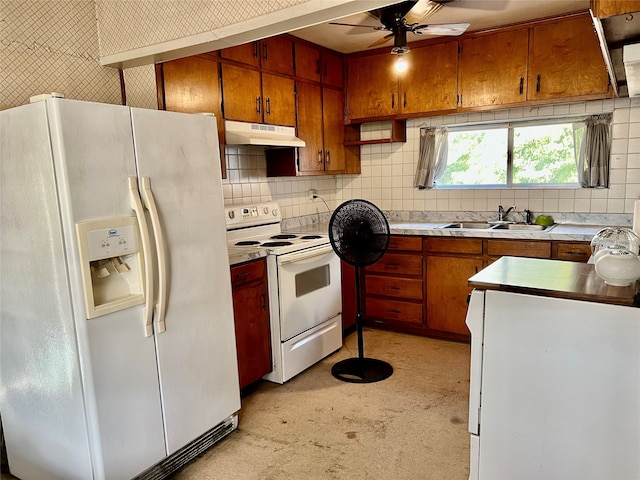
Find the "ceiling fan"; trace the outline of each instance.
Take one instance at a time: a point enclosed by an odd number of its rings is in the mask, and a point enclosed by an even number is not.
[[[455,0],[441,0],[437,2],[432,0],[407,0],[396,4],[366,12],[381,22],[381,26],[371,26],[331,22],[330,24],[356,27],[371,28],[375,30],[382,30],[391,32],[367,47],[370,48],[383,45],[393,38],[394,44],[391,53],[402,55],[410,50],[407,44],[407,32],[419,35],[424,34],[446,36],[459,36],[471,25],[468,23],[432,24],[423,24],[423,22],[442,8],[444,4]]]

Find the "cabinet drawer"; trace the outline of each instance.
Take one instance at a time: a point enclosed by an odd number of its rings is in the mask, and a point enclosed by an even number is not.
[[[564,260],[580,262],[587,262],[591,254],[591,248],[590,244],[568,243],[559,243],[557,245],[557,251],[556,258],[560,260]]]
[[[386,277],[371,275],[366,276],[366,285],[365,290],[367,295],[376,295],[398,297],[416,300],[423,300],[423,280],[392,277]]]
[[[456,253],[477,254],[482,254],[482,239],[464,238],[452,238],[430,237],[426,237],[426,247],[428,252]]]
[[[395,250],[418,251],[422,251],[422,237],[402,236],[395,236],[391,236],[388,247],[389,250]]]
[[[422,324],[423,318],[423,308],[422,303],[414,303],[392,300],[388,300],[376,298],[366,298],[366,317],[374,317],[416,324]]]
[[[263,259],[257,261],[253,261],[231,267],[231,278],[232,286],[238,286],[258,279],[262,279],[265,275],[266,263]]]
[[[489,256],[512,256],[523,257],[546,258],[551,258],[551,242],[539,241],[531,241],[487,240],[487,252]]]
[[[422,267],[423,260],[421,255],[405,254],[398,254],[393,253],[389,254],[386,254],[376,263],[365,268],[367,272],[389,273],[407,275],[422,275],[423,268]]]

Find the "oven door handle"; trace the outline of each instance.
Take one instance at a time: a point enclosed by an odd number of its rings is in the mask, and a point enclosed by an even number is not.
[[[279,263],[281,265],[283,265],[294,262],[298,262],[298,263],[311,259],[315,257],[333,252],[333,249],[330,244],[312,248],[302,251],[284,255],[278,257]]]

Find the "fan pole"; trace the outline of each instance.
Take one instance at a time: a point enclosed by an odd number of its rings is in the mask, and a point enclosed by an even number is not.
[[[356,300],[356,319],[357,339],[359,358],[364,358],[364,354],[363,335],[361,302],[360,283],[360,267],[356,265],[355,270],[355,278]]]

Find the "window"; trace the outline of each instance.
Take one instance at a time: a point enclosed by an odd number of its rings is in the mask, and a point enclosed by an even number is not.
[[[446,168],[443,174],[437,181],[438,187],[499,187],[579,187],[577,172],[577,160],[580,149],[579,143],[584,129],[584,119],[557,119],[549,121],[531,121],[487,126],[459,127],[448,128],[448,151]]]

